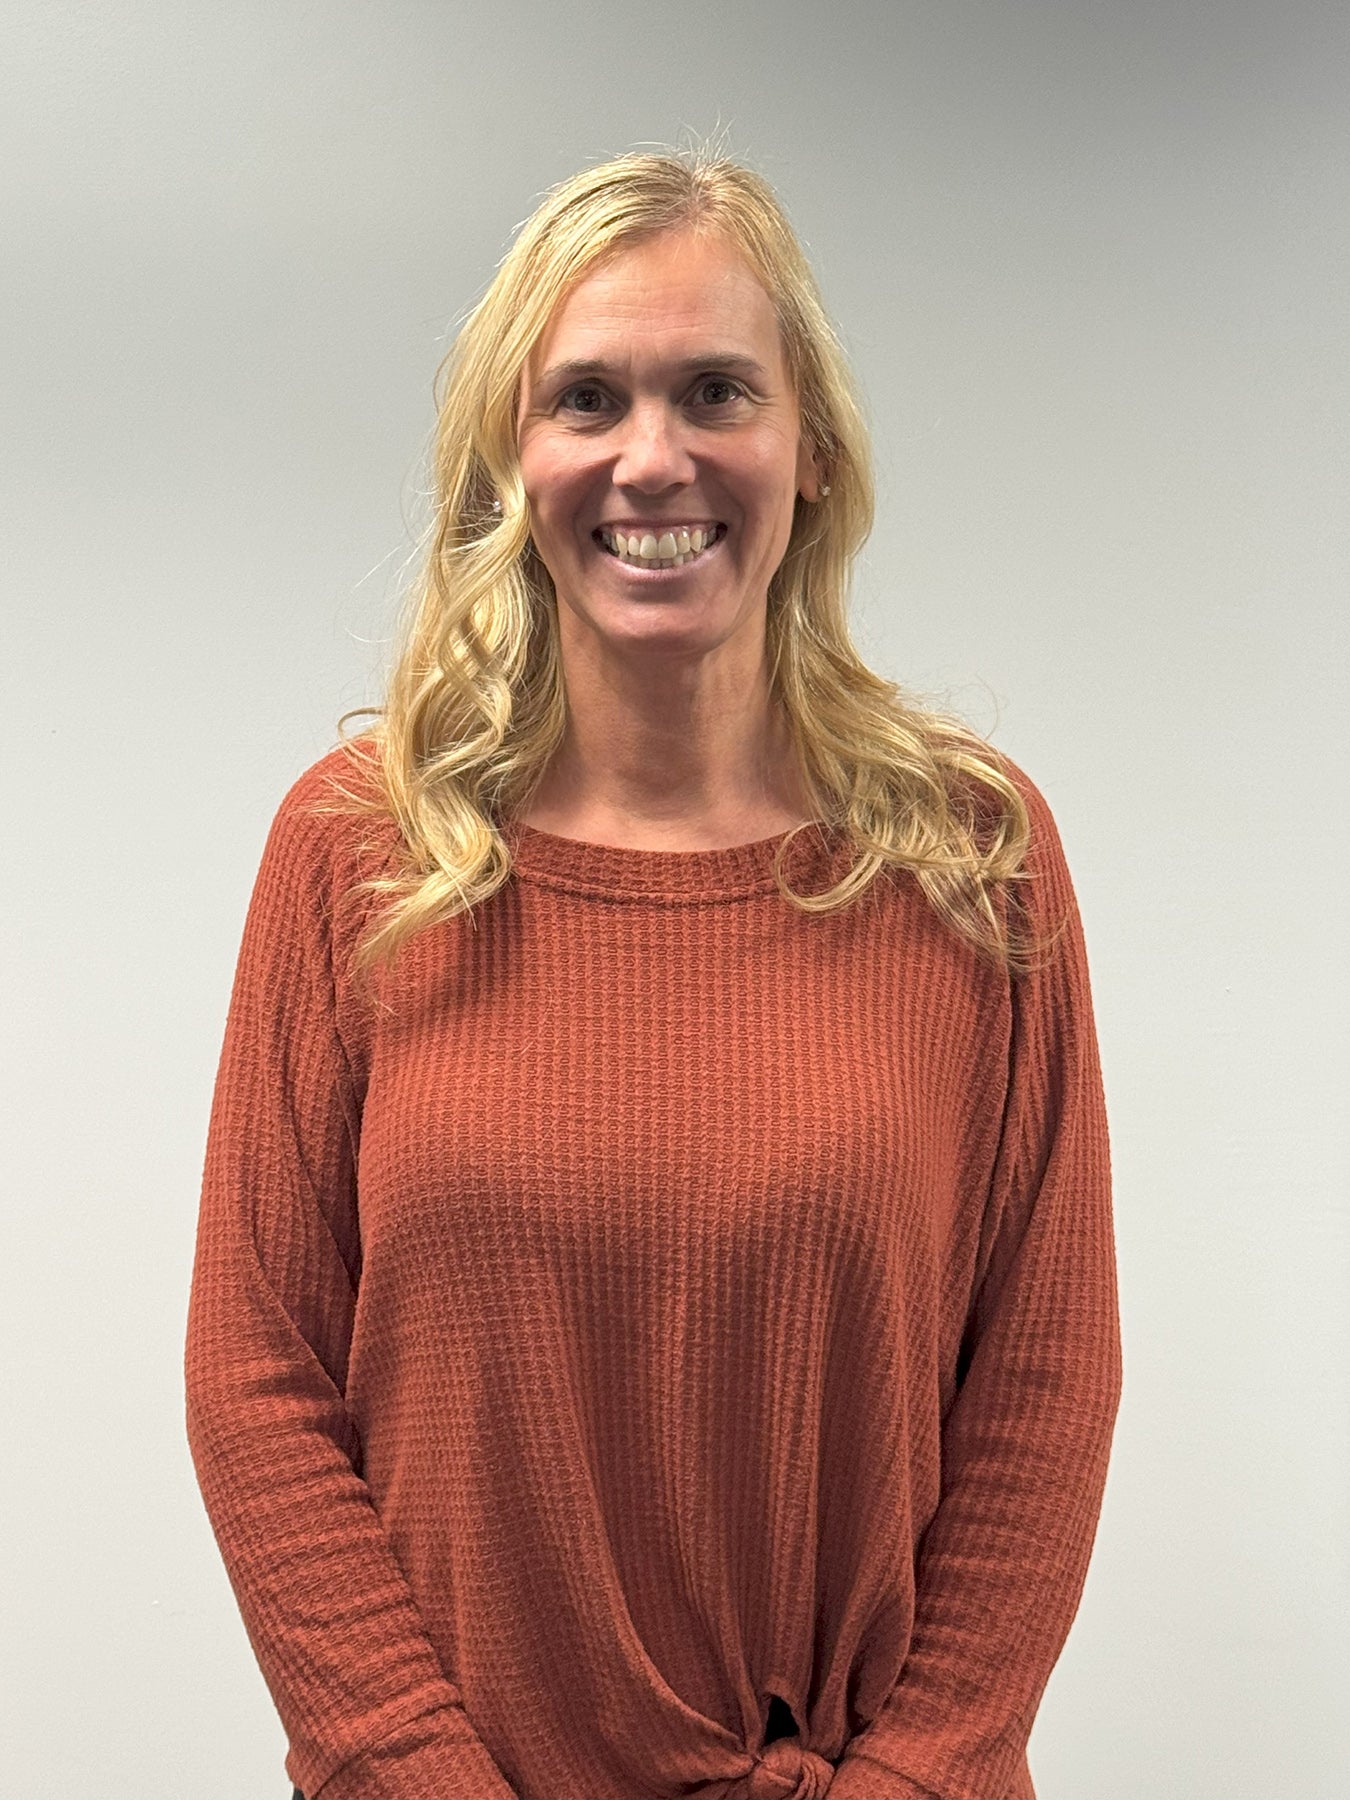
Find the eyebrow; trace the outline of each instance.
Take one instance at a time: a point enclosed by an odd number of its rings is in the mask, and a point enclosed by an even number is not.
[[[705,354],[683,358],[673,365],[677,373],[690,374],[706,370],[726,371],[767,379],[768,372],[754,358],[738,353],[713,351]],[[553,365],[541,374],[538,386],[546,388],[563,379],[617,374],[617,365],[597,359],[568,359]]]

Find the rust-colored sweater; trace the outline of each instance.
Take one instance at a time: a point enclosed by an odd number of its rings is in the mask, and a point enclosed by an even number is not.
[[[202,1493],[250,1638],[289,1739],[288,1774],[316,1800],[861,1800],[1035,1800],[1025,1752],[1037,1707],[1078,1608],[1100,1511],[1122,1376],[1107,1130],[1081,923],[1047,802],[1013,764],[1033,817],[1031,919],[1042,929],[1068,908],[1070,926],[1043,972],[1013,984],[942,923],[910,874],[883,873],[859,903],[817,918],[792,910],[773,887],[773,839],[709,852],[619,850],[508,824],[515,874],[484,908],[417,934],[374,1008],[349,978],[348,956],[374,901],[351,892],[395,841],[357,846],[370,821],[309,814],[344,761],[333,750],[297,780],[276,812],[247,914],[209,1125],[186,1349],[188,1434]],[[797,890],[823,890],[850,860],[832,832],[800,837],[788,865]]]

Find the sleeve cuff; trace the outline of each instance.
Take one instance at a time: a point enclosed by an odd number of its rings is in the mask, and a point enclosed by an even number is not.
[[[416,1719],[376,1746],[340,1766],[315,1792],[304,1788],[308,1800],[517,1800],[517,1796],[488,1752],[461,1714],[464,1735],[458,1738],[447,1733],[447,1713],[441,1712]]]

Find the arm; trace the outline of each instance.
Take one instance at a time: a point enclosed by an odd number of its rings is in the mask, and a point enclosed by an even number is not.
[[[201,1492],[250,1640],[290,1741],[287,1772],[311,1800],[514,1800],[513,1791],[470,1724],[457,1687],[446,1679],[359,1469],[361,1448],[343,1397],[360,1257],[354,1186],[361,1097],[337,1027],[329,924],[332,821],[305,816],[304,806],[317,790],[302,775],[274,819],[249,905],[211,1108],[189,1309],[185,1363],[188,1437]]]
[[[848,1744],[827,1792],[832,1800],[1035,1800],[1024,1755],[1036,1711],[1080,1603],[1102,1501],[1122,1375],[1107,1125],[1081,923],[1057,830],[1040,791],[1024,783],[1033,832],[1029,913],[1038,936],[1067,915],[1067,926],[1041,971],[1014,985],[1009,1083],[1002,1132],[985,1211],[956,1393],[942,1429],[942,1498],[917,1550],[915,1616],[910,1651],[896,1686],[878,1716]]]

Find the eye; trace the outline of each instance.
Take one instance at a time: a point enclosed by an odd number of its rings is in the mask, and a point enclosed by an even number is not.
[[[559,406],[564,410],[574,410],[585,415],[592,415],[600,410],[606,397],[603,391],[595,383],[585,382],[567,388],[559,397]],[[573,399],[584,400],[588,397],[601,403],[599,406],[584,404],[569,406],[568,402]]]
[[[740,397],[743,391],[738,383],[724,376],[708,376],[700,379],[694,391],[698,394],[706,395],[709,390],[725,390],[725,398],[720,400],[714,397],[713,405],[725,404],[730,400]]]

